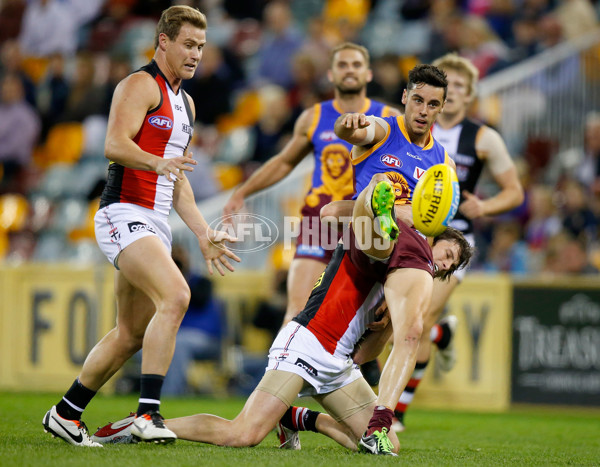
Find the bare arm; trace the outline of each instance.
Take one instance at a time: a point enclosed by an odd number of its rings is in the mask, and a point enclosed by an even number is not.
[[[158,105],[160,101],[160,91],[154,79],[144,72],[139,72],[131,75],[121,81],[115,90],[111,106],[108,123],[105,147],[105,157],[112,161],[129,168],[153,171],[160,175],[165,175],[168,180],[178,179],[183,176],[181,171],[190,171],[194,169],[187,164],[195,165],[197,163],[191,157],[185,156],[170,159],[166,159],[142,150],[134,141],[134,139],[141,127],[148,111]]]
[[[245,198],[253,194],[271,186],[278,182],[288,175],[312,149],[312,144],[308,136],[308,132],[314,116],[314,108],[304,110],[296,122],[292,138],[281,151],[270,159],[251,175],[249,179],[236,189],[224,208],[224,215],[235,213],[242,208]]]
[[[213,274],[213,264],[222,276],[225,274],[223,266],[231,271],[235,271],[233,267],[229,262],[227,258],[231,258],[239,263],[240,259],[224,245],[226,241],[235,241],[236,239],[223,232],[210,229],[206,221],[198,209],[196,204],[191,186],[187,178],[184,175],[181,179],[175,182],[173,205],[178,214],[198,239],[200,248],[206,261],[209,273]]]
[[[524,198],[523,189],[518,176],[516,168],[500,135],[494,130],[488,127],[482,127],[482,132],[477,142],[476,149],[480,158],[484,160],[500,190],[495,196],[484,200],[479,199],[476,195],[465,191],[463,193],[464,199],[459,208],[462,214],[471,219],[480,217],[497,215],[510,210],[520,205]]]

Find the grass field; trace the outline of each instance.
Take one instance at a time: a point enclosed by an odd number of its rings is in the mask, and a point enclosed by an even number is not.
[[[600,412],[596,410],[517,408],[502,414],[489,414],[411,409],[407,418],[408,430],[400,436],[402,450],[399,458],[375,457],[350,452],[321,435],[310,433],[301,433],[302,448],[301,452],[278,450],[275,434],[269,435],[258,447],[241,449],[225,448],[183,441],[170,446],[140,445],[107,446],[103,449],[75,448],[43,432],[41,421],[45,411],[59,400],[58,394],[32,394],[0,393],[0,466],[150,466],[176,465],[181,466],[305,466],[378,465],[405,464],[438,466],[463,465],[600,465]],[[166,416],[173,417],[202,412],[214,413],[229,418],[235,416],[244,403],[242,399],[203,399],[163,400],[163,411]],[[98,396],[88,407],[84,418],[92,433],[97,426],[121,418],[136,407],[136,398]]]

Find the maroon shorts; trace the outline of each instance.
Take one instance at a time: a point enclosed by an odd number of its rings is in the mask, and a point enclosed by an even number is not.
[[[334,251],[342,234],[342,228],[338,229],[327,224],[322,223],[318,215],[302,216],[301,222],[295,255],[294,258],[303,258],[314,259],[327,264],[331,259]]]

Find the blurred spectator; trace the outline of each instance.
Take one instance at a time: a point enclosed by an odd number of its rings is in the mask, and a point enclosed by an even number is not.
[[[16,40],[7,40],[2,45],[0,49],[0,77],[5,74],[11,73],[17,75],[20,79],[23,85],[27,102],[33,106],[36,106],[36,85],[22,67],[22,62],[23,58],[21,54],[20,47]]]
[[[193,79],[185,81],[183,87],[197,104],[196,107],[196,120],[201,123],[207,125],[214,124],[219,116],[223,115],[231,111],[231,103],[230,101],[234,86],[234,80],[232,72],[223,60],[223,55],[220,49],[209,42],[203,47],[203,56]]]
[[[590,263],[585,241],[573,237],[567,233],[562,232],[553,237],[550,241],[546,254],[546,262],[542,272],[552,274],[598,274],[597,268]]]
[[[184,317],[177,334],[175,349],[172,361],[163,383],[162,394],[166,396],[181,396],[189,393],[187,372],[192,362],[198,360],[205,360],[218,361],[221,357],[221,340],[224,330],[224,315],[223,304],[214,297],[212,283],[208,278],[192,274],[190,270],[189,255],[183,247],[174,244],[172,252],[173,259],[182,272],[188,283],[191,293],[190,305]]]
[[[19,36],[22,19],[25,9],[25,0],[5,0],[0,3],[0,45],[9,39],[15,39]]]
[[[507,59],[508,55],[508,48],[499,38],[489,26],[485,19],[475,16],[469,16],[462,21],[462,29],[460,35],[460,54],[471,61],[479,71],[480,78],[485,77],[490,69],[499,61]]]
[[[484,270],[492,272],[503,272],[515,274],[524,274],[529,272],[529,257],[527,245],[521,238],[521,229],[518,223],[512,222],[505,222],[494,227],[491,244],[489,248],[484,266]]]
[[[563,222],[564,230],[574,237],[586,241],[592,241],[597,239],[598,231],[598,220],[591,209],[590,202],[583,185],[575,180],[569,179],[564,184],[562,191],[564,198],[564,202],[562,208]]]
[[[532,250],[543,250],[547,245],[550,238],[559,233],[562,228],[562,221],[553,202],[553,190],[546,186],[539,184],[532,186],[529,191],[528,201],[528,205],[530,216],[525,228],[525,238],[527,242]]]
[[[3,175],[0,184],[0,192],[20,190],[24,187],[19,187],[18,180],[21,171],[30,163],[33,149],[39,135],[41,126],[40,119],[35,110],[25,99],[23,85],[19,77],[14,74],[6,74],[1,81],[0,94],[0,162],[3,167]]]
[[[317,67],[312,56],[305,52],[300,52],[293,57],[293,70],[294,82],[288,94],[289,98],[289,103],[296,117],[305,109],[324,99],[326,93],[323,90],[320,83],[320,79],[323,75],[317,74]]]
[[[193,167],[193,171],[185,173],[193,190],[194,196],[197,201],[208,198],[218,193],[220,188],[215,178],[214,172],[213,161],[219,149],[220,137],[219,133],[214,126],[203,126],[197,123],[194,126],[193,138],[190,147],[190,151],[193,158],[197,161],[197,165]]]
[[[315,68],[315,74],[320,77],[324,78],[326,73],[329,68],[330,56],[332,45],[326,38],[325,33],[324,20],[320,17],[312,17],[308,22],[306,34],[303,45],[301,46],[300,53],[310,57]]]
[[[429,17],[430,31],[430,36],[428,46],[425,53],[421,57],[423,62],[428,63],[450,52],[458,52],[461,44],[461,32],[463,24],[463,19],[462,15],[456,7],[455,2],[451,0],[433,0],[430,19]]]
[[[400,68],[399,57],[394,55],[386,55],[373,61],[372,67],[373,71],[373,80],[368,85],[367,94],[373,98],[376,98],[391,106],[402,108],[402,95],[407,83],[403,76]]]
[[[87,116],[105,112],[106,110],[105,94],[101,86],[95,83],[96,71],[95,57],[92,53],[85,51],[80,51],[77,55],[74,71],[75,73],[70,83],[70,90],[69,95],[64,112],[56,116],[58,121],[73,121],[82,122]]]
[[[102,13],[90,26],[90,30],[85,48],[92,52],[110,52],[112,48],[117,42],[122,32],[132,20],[132,9],[138,0],[108,0],[105,5]]]
[[[577,164],[575,171],[576,178],[588,188],[593,195],[600,196],[600,113],[596,112],[591,112],[586,116],[585,125],[583,147],[575,149],[578,151]]]
[[[115,89],[119,82],[132,72],[131,65],[127,57],[117,54],[113,54],[110,58],[109,70],[108,77],[105,84],[103,85],[102,100],[99,113],[108,117],[113,94]]]
[[[79,45],[79,29],[85,24],[93,19],[99,12],[105,0],[30,0],[27,4],[23,18],[19,40],[24,55],[39,57],[46,57],[54,53],[60,53],[68,55],[74,54]]]
[[[594,30],[598,25],[598,21],[597,14],[590,0],[559,0],[559,6],[554,10],[554,14],[561,25],[565,39],[569,40],[586,34]]]
[[[70,85],[65,73],[65,60],[63,55],[57,53],[51,56],[45,75],[38,86],[37,95],[37,107],[42,120],[42,130],[41,139],[44,139],[49,128],[57,121],[58,117],[64,113],[66,109],[70,91]]]
[[[265,81],[282,86],[287,89],[293,85],[292,66],[292,58],[302,44],[302,37],[293,25],[289,6],[285,1],[275,0],[266,5],[263,16],[263,25],[265,29],[258,54],[258,67],[255,78],[258,83]]]
[[[254,135],[255,145],[251,158],[252,166],[263,163],[280,151],[285,143],[284,136],[290,135],[293,130],[293,118],[286,94],[282,87],[271,85],[260,89],[261,112],[259,122],[251,129]]]

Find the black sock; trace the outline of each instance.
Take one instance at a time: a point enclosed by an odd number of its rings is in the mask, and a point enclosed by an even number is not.
[[[291,406],[282,417],[280,421],[283,426],[294,431],[309,431],[318,432],[316,425],[316,420],[320,412],[307,409],[309,408]]]
[[[140,381],[140,393],[139,404],[137,412],[138,416],[151,411],[159,411],[160,405],[160,397],[164,376],[155,374],[142,374]]]
[[[62,417],[69,420],[80,420],[82,413],[93,397],[96,395],[96,391],[91,390],[82,385],[78,378],[76,379],[70,388],[63,397],[63,398],[56,406],[57,413]]]
[[[443,350],[446,349],[450,342],[452,337],[452,332],[449,327],[448,323],[444,322],[444,323],[439,324],[441,331],[441,336],[436,343],[439,350]]]

